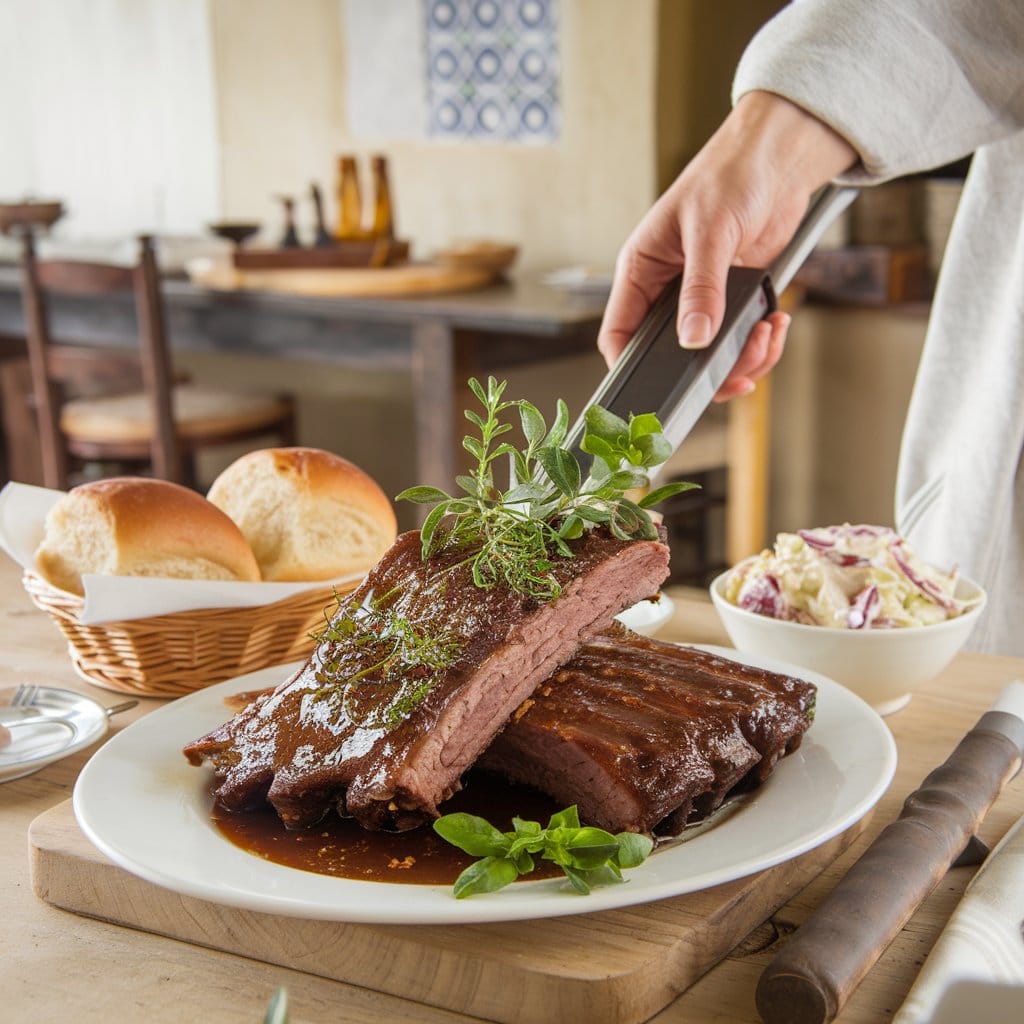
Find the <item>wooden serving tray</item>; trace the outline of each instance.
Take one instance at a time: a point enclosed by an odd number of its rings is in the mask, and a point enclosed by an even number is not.
[[[38,898],[71,912],[383,992],[487,1020],[516,1024],[586,1020],[591,1024],[636,1024],[649,1019],[699,978],[848,847],[867,825],[867,817],[814,851],[758,874],[704,891],[631,908],[532,922],[457,926],[386,926],[303,920],[241,910],[186,897],[141,880],[109,862],[80,833],[69,800],[35,818],[29,832],[32,884]]]
[[[211,263],[207,266],[189,269],[189,274],[195,284],[217,290],[261,290],[309,296],[330,297],[399,297],[464,291],[488,286],[498,275],[491,269],[476,267],[459,267],[426,263],[411,263],[382,267],[315,267],[311,268],[242,270],[229,264]]]

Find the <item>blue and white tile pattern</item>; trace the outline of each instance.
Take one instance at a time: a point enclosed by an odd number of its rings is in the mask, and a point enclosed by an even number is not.
[[[558,0],[424,0],[427,86],[429,101],[429,132],[432,137],[550,142],[558,139],[560,127],[558,29]]]

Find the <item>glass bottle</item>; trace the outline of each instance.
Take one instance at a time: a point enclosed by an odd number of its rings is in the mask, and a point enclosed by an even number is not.
[[[371,163],[374,186],[374,213],[372,227],[372,234],[374,238],[383,238],[392,239],[395,235],[393,206],[389,181],[387,158],[381,155],[376,155],[371,158]]]
[[[354,156],[343,156],[338,158],[338,180],[337,185],[338,217],[335,238],[339,240],[348,240],[365,237],[362,227],[362,205],[358,169]]]

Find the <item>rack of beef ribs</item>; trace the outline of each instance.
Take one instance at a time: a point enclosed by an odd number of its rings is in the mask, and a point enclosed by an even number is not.
[[[479,761],[479,766],[547,793],[562,805],[577,804],[581,819],[613,832],[634,831],[672,835],[715,810],[731,791],[761,784],[781,757],[797,748],[813,716],[816,688],[809,682],[741,664],[709,653],[645,638],[618,625],[584,644],[573,659],[547,679],[521,707]]]
[[[309,827],[331,809],[356,818],[367,828],[407,829],[437,814],[437,805],[460,787],[460,780],[519,705],[589,637],[609,627],[619,611],[655,594],[668,574],[668,548],[658,541],[619,541],[603,530],[593,530],[571,543],[573,558],[552,558],[553,571],[563,590],[555,601],[537,604],[501,586],[483,590],[474,585],[464,553],[443,551],[423,562],[418,533],[404,533],[357,590],[345,600],[332,622],[347,622],[349,631],[330,630],[298,674],[183,751],[193,765],[210,761],[217,777],[216,796],[228,809],[245,809],[269,800],[289,828]],[[394,632],[428,643],[441,636],[454,657],[442,668],[394,674],[378,671],[382,614]],[[397,719],[381,719],[382,705],[400,713]]]

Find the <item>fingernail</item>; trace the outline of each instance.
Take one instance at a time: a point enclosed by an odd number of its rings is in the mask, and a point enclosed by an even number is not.
[[[684,317],[679,328],[679,340],[681,347],[690,349],[707,347],[711,339],[710,335],[711,321],[707,314],[699,312],[689,312]]]

